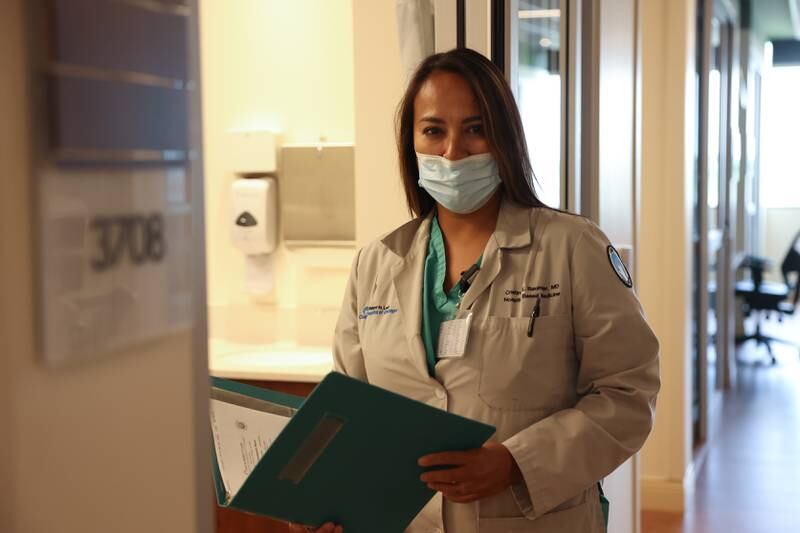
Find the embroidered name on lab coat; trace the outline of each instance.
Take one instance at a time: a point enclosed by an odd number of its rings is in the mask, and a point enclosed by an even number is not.
[[[377,316],[390,315],[394,314],[398,312],[398,308],[393,308],[389,306],[364,306],[361,310],[358,315],[358,320],[366,320],[370,316]]]
[[[552,283],[554,284],[535,286],[528,286],[517,289],[506,289],[504,292],[504,302],[519,302],[523,299],[536,298],[540,296],[543,298],[550,298],[557,297],[561,295],[559,283]]]

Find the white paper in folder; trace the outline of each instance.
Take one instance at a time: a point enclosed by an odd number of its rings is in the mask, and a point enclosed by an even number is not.
[[[226,492],[231,498],[235,495],[263,455],[287,424],[290,418],[244,407],[218,400],[212,399],[210,403],[210,417],[218,465]]]

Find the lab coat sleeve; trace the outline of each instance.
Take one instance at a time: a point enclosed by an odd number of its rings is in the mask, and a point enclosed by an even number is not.
[[[335,329],[333,348],[333,354],[334,370],[349,376],[366,381],[366,372],[359,338],[358,325],[358,271],[361,252],[360,250],[354,259],[340,312]]]
[[[553,509],[563,502],[576,496],[610,473],[642,447],[654,423],[656,395],[660,387],[658,360],[658,341],[646,321],[640,304],[633,290],[624,285],[612,268],[608,256],[608,239],[595,225],[587,221],[587,226],[576,241],[569,264],[570,271],[575,352],[578,359],[577,392],[579,399],[574,407],[557,412],[521,431],[504,442],[521,469],[527,491],[516,485],[512,491],[522,513],[533,519]]]

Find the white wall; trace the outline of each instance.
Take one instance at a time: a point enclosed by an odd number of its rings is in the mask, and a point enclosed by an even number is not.
[[[356,164],[356,234],[359,245],[363,245],[409,220],[403,189],[400,181],[394,133],[394,113],[405,88],[395,16],[395,3],[389,1],[353,0],[354,64],[356,107],[355,112]]]
[[[639,294],[651,324],[661,342],[661,376],[662,384],[654,430],[642,453],[642,508],[682,511],[691,486],[691,345],[691,241],[694,121],[695,0],[649,0],[641,3],[643,71],[642,88],[642,171],[638,266]]]
[[[209,462],[208,440],[196,441],[195,394],[200,386],[194,381],[197,367],[192,355],[191,331],[172,336],[103,360],[67,370],[53,370],[42,366],[37,348],[35,244],[32,223],[32,187],[30,99],[31,89],[27,86],[25,0],[0,1],[0,70],[0,158],[4,170],[0,184],[0,357],[3,367],[0,376],[0,431],[3,451],[0,456],[0,529],[5,533],[79,533],[102,531],[139,533],[143,531],[206,532],[210,519],[210,476],[195,467]]]
[[[794,238],[800,230],[800,208],[762,208],[762,234],[759,240],[761,247],[760,254],[772,259],[775,263],[774,267],[767,272],[765,277],[770,280],[784,282],[780,266]]]
[[[598,222],[614,245],[634,245],[636,215],[634,211],[635,128],[636,54],[636,0],[606,0],[599,5],[599,101],[597,167],[598,187]],[[613,504],[609,519],[609,530],[619,533],[632,533],[638,531],[639,508],[638,457],[632,457],[603,482],[606,493]]]
[[[634,236],[634,175],[634,164],[635,60],[635,41],[636,39],[635,0],[608,0],[600,5],[600,55],[598,182],[599,224],[614,243],[632,245]]]
[[[211,336],[253,343],[284,341],[328,345],[354,251],[350,249],[287,250],[282,244],[276,255],[276,292],[266,299],[257,299],[246,293],[244,257],[229,241],[229,191],[234,175],[227,170],[225,132],[238,129],[277,130],[283,143],[317,143],[322,138],[332,142],[354,142],[353,51],[352,0],[200,0],[206,195],[208,280]]]

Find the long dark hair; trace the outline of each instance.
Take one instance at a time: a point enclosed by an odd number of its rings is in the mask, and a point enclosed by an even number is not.
[[[418,183],[419,175],[413,137],[414,127],[414,101],[423,83],[436,71],[445,71],[458,74],[468,82],[478,102],[485,132],[490,150],[497,163],[505,194],[509,198],[519,204],[532,207],[544,207],[534,191],[534,176],[530,161],[520,115],[512,92],[502,73],[492,62],[478,52],[465,48],[458,48],[430,56],[421,63],[411,78],[405,93],[398,106],[395,119],[397,144],[400,170],[409,210],[414,216],[425,216],[435,207],[435,201]]]

